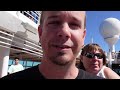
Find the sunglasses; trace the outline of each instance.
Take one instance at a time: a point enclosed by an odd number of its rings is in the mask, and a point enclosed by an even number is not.
[[[95,57],[95,55],[98,59],[102,59],[103,57],[103,55],[99,53],[93,54],[95,53],[86,53],[85,55],[86,57],[91,59]]]

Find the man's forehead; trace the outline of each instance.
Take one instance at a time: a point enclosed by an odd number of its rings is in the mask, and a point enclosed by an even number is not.
[[[14,60],[18,60],[20,59],[16,59]]]
[[[85,17],[85,11],[45,11],[43,17],[49,18],[50,17],[65,17],[63,18],[68,17],[72,17],[79,18],[80,19]]]
[[[45,11],[44,13],[48,14],[52,14],[56,15],[69,13],[80,14],[84,14],[85,16],[85,11]]]

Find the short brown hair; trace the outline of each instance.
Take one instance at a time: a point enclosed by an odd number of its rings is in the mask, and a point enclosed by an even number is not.
[[[90,43],[92,44],[88,44],[85,46],[84,47],[82,50],[81,55],[85,55],[86,53],[92,51],[93,50],[97,50],[102,54],[103,58],[103,65],[106,65],[106,57],[105,53],[99,45],[95,43]],[[85,69],[82,62],[81,61],[80,59],[79,66],[78,67],[85,70]]]
[[[45,11],[41,11],[41,14],[40,23],[42,26],[44,19],[44,15]],[[84,23],[84,28],[86,28],[86,16],[85,14]]]

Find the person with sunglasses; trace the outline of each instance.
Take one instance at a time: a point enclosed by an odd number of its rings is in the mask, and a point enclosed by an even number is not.
[[[9,80],[11,79],[30,80],[51,79],[103,79],[103,78],[91,74],[81,69],[79,69],[75,66],[76,62],[76,59],[79,52],[84,44],[84,40],[86,35],[86,12],[84,11],[42,11],[41,13],[40,24],[38,28],[39,37],[43,52],[43,56],[40,64],[36,66],[23,70],[25,71],[17,72],[16,73],[3,77],[1,78]]]
[[[80,68],[86,71],[88,71],[88,72],[101,77],[108,79],[120,79],[120,76],[110,68],[106,66],[106,56],[104,52],[101,47],[97,44],[95,43],[91,43],[93,44],[88,44],[85,46],[84,47],[82,50],[80,57],[80,62],[78,68]]]

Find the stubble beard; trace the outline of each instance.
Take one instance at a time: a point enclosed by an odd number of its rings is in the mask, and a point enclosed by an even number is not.
[[[56,56],[52,56],[52,57],[50,57],[50,59],[55,64],[60,66],[65,66],[71,62],[69,60],[67,60],[67,58],[63,58],[64,57],[64,53],[63,52],[59,52]],[[63,58],[63,59],[60,59],[60,58]],[[64,59],[64,60],[63,60]]]

